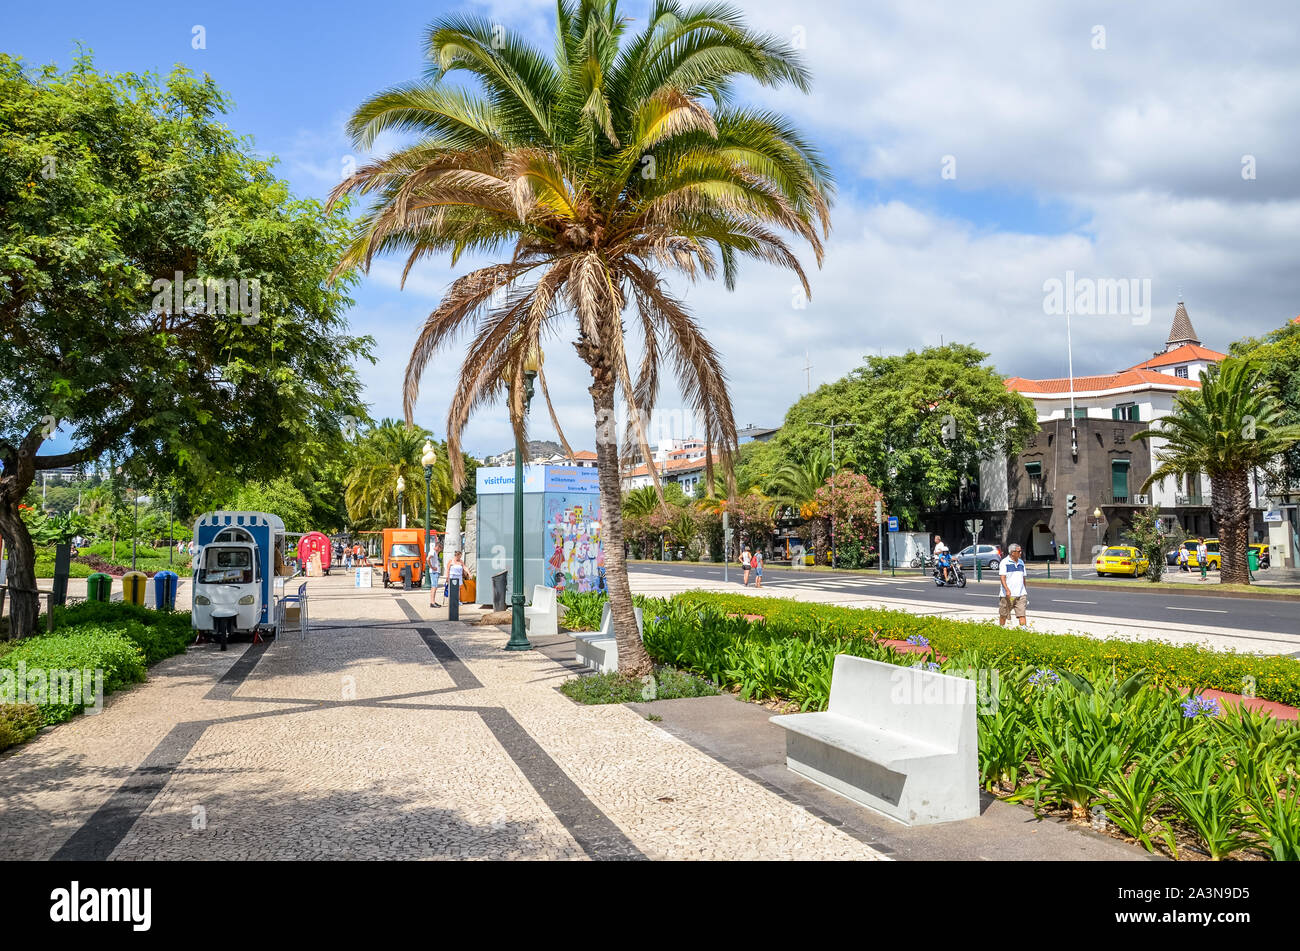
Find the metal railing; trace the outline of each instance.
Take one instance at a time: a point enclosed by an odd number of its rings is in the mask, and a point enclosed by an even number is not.
[[[1175,505],[1179,507],[1189,507],[1204,506],[1207,504],[1201,494],[1193,495],[1175,495]]]
[[[1013,491],[1010,496],[1011,508],[1016,509],[1048,509],[1053,508],[1053,497],[1051,492],[1039,489],[1029,488],[1031,489]]]

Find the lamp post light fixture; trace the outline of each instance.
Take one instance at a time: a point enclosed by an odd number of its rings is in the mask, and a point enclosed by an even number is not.
[[[431,522],[431,479],[434,466],[436,462],[436,454],[430,439],[426,440],[421,459],[423,465],[426,487],[425,532],[425,566],[421,588],[425,590],[430,590],[432,586],[431,573],[429,569],[433,547],[433,536]]]
[[[399,528],[405,529],[405,518],[404,501],[405,481],[403,476],[399,475],[396,486],[397,490],[397,502],[399,510]]]
[[[514,507],[512,585],[512,603],[511,635],[505,649],[511,651],[522,651],[531,650],[533,646],[528,640],[525,632],[523,580],[524,567],[523,548],[523,463],[524,447],[520,438],[516,434],[514,489]],[[544,355],[540,347],[529,352],[524,365],[525,386],[523,411],[526,418],[534,392],[534,381],[544,362]]]
[[[1094,520],[1094,527],[1096,531],[1097,544],[1100,544],[1100,539],[1102,530],[1101,527],[1103,518],[1103,514],[1100,507],[1096,507],[1093,514]]]

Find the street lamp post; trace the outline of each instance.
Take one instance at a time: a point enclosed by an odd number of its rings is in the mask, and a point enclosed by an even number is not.
[[[531,650],[533,646],[526,637],[524,618],[525,597],[523,591],[523,460],[524,448],[518,435],[516,435],[514,489],[514,511],[513,542],[511,635],[505,649],[511,651],[522,651]],[[525,387],[523,412],[526,419],[534,391],[534,381],[544,361],[544,353],[539,348],[529,353],[524,366]]]
[[[136,571],[137,565],[138,525],[138,487],[133,486],[133,524],[132,555],[132,571]]]
[[[837,567],[837,562],[835,540],[835,508],[837,473],[835,462],[835,429],[840,428],[853,428],[858,424],[850,422],[833,422],[828,424],[815,423],[811,425],[829,429],[830,433],[830,439],[832,474],[831,512],[830,529],[831,553],[831,562],[832,568]]]
[[[436,455],[430,439],[426,441],[421,459],[424,469],[426,485],[425,532],[425,566],[421,588],[425,590],[431,590],[432,585],[429,568],[433,549],[432,541],[431,508],[431,479],[434,465],[436,461]]]
[[[1101,508],[1100,507],[1096,507],[1093,514],[1094,522],[1094,527],[1096,532],[1097,544],[1100,545],[1101,527],[1103,515]]]
[[[405,529],[406,525],[406,519],[404,507],[404,499],[405,481],[403,476],[399,475],[397,482],[397,502],[399,510],[399,528]]]

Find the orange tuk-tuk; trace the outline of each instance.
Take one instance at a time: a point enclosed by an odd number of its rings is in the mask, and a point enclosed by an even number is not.
[[[390,582],[401,585],[403,567],[410,566],[412,587],[421,583],[425,562],[425,533],[423,528],[398,529],[386,527],[383,531],[382,553],[383,565],[382,579],[384,587],[388,587]]]

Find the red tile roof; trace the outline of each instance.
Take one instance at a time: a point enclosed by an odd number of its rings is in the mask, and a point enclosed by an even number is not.
[[[1199,362],[1217,362],[1227,358],[1225,354],[1194,344],[1186,344],[1168,352],[1159,354],[1143,362],[1127,369],[1138,370],[1169,366],[1182,363]]]
[[[573,458],[576,460],[594,460],[597,458],[597,454],[593,451],[584,450],[573,453]]]
[[[1074,377],[1074,389],[1076,393],[1100,391],[1148,385],[1200,388],[1200,381],[1175,377],[1170,374],[1141,369],[1131,369],[1117,373],[1094,376]],[[1006,380],[1005,385],[1010,390],[1026,394],[1068,394],[1070,390],[1070,378],[1036,380],[1014,377]]]
[[[706,462],[704,456],[694,459],[671,459],[665,463],[655,464],[660,476],[704,469]],[[622,474],[624,478],[649,475],[649,469],[643,464]],[[715,465],[720,464],[720,459],[715,455],[714,460]]]

